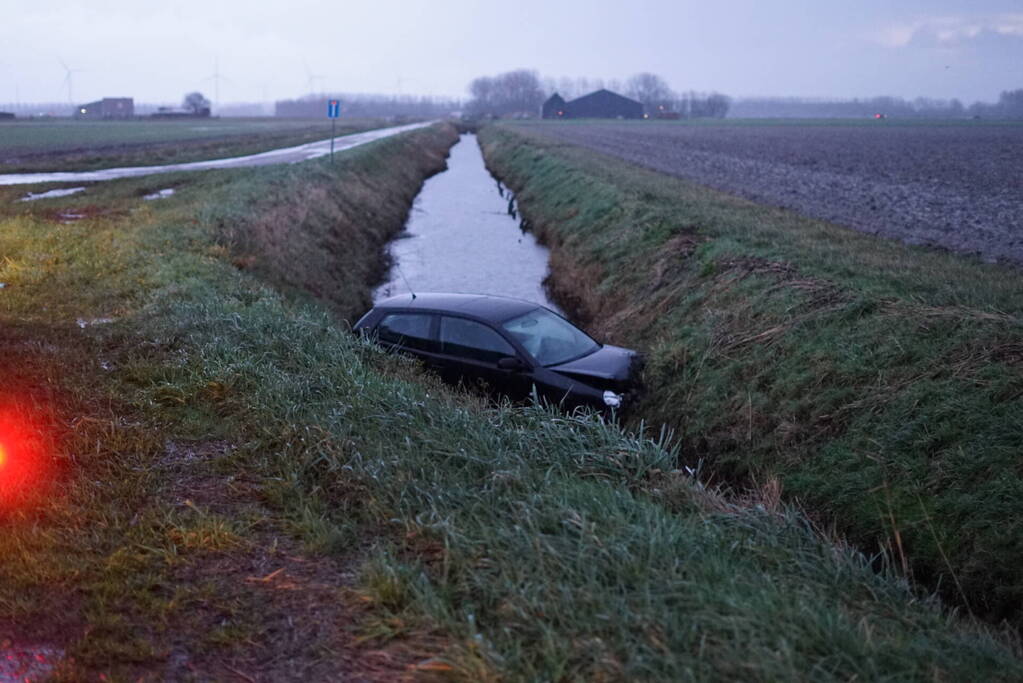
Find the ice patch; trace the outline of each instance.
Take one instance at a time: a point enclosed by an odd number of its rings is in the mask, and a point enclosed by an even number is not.
[[[88,319],[78,318],[76,321],[77,325],[82,329],[87,328],[85,327],[90,326],[113,323],[116,319],[112,318],[104,318]]]
[[[18,200],[23,202],[39,200],[40,199],[60,197],[74,194],[85,190],[85,187],[73,187],[75,188],[56,189],[36,194],[34,193],[30,193]]]
[[[72,211],[67,211],[58,214],[61,223],[66,224],[73,223],[86,217],[86,214]]]
[[[145,200],[155,200],[164,198],[169,197],[175,194],[175,190],[172,188],[166,188],[150,194],[145,195],[143,198]]]

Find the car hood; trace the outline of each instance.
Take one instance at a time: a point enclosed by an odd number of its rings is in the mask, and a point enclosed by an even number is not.
[[[604,345],[596,351],[577,359],[553,366],[547,366],[548,370],[584,381],[595,379],[613,383],[622,387],[634,380],[633,366],[639,355],[634,351],[610,345]]]

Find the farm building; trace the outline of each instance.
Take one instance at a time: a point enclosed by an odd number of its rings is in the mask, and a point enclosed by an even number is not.
[[[543,119],[558,118],[562,118],[565,114],[565,109],[566,101],[557,93],[555,93],[543,103],[542,108],[541,115]]]
[[[567,102],[556,93],[542,105],[542,118],[617,118],[632,119],[643,118],[644,111],[641,103],[605,89],[601,89],[589,94]]]
[[[132,98],[105,98],[99,101],[83,104],[77,107],[74,113],[74,119],[95,120],[130,119],[134,117],[134,104]]]
[[[177,119],[200,118],[206,118],[211,116],[211,109],[208,107],[202,107],[197,110],[179,109],[164,106],[160,108],[149,116],[154,119]]]

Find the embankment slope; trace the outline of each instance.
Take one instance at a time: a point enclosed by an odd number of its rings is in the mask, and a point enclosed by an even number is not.
[[[1023,432],[1023,290],[1018,270],[892,242],[753,203],[546,137],[539,129],[501,125],[480,132],[491,171],[516,191],[521,211],[553,251],[550,287],[558,301],[608,339],[648,352],[648,395],[639,412],[651,424],[668,423],[684,436],[686,461],[735,481],[760,482],[777,477],[786,492],[868,548],[884,547],[901,568],[985,617],[1019,619],[1023,590],[1023,486],[1019,458]]]

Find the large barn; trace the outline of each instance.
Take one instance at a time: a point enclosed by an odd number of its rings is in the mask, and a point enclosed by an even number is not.
[[[134,107],[133,98],[105,98],[101,100],[81,105],[77,107],[74,113],[74,118],[79,119],[96,120],[129,119],[134,118]]]
[[[546,119],[561,118],[608,118],[639,119],[644,117],[643,105],[639,102],[605,89],[602,89],[567,102],[556,93],[549,98],[542,106],[542,117]]]

